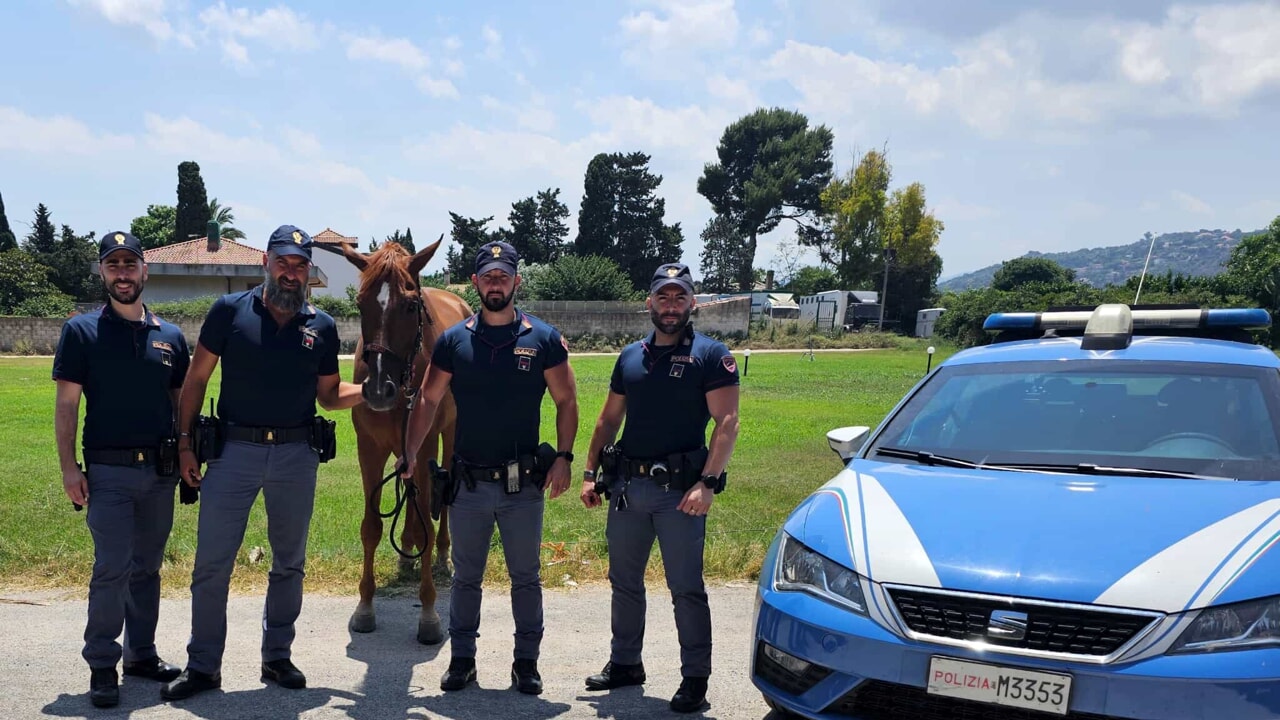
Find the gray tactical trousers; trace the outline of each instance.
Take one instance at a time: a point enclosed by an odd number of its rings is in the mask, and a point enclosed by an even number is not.
[[[711,670],[712,640],[710,611],[703,576],[703,558],[706,516],[691,516],[676,509],[684,493],[674,488],[667,490],[647,477],[633,477],[626,489],[626,509],[618,509],[620,483],[614,483],[606,527],[609,562],[609,578],[612,588],[612,637],[611,662],[632,665],[641,663],[646,607],[644,575],[655,538],[658,542],[667,584],[672,597],[678,639],[681,649],[681,672],[683,677],[709,677]]]
[[[94,541],[94,564],[89,587],[87,620],[82,655],[91,668],[115,667],[123,657],[126,662],[147,661],[157,656],[154,640],[160,601],[160,571],[165,547],[173,523],[175,479],[156,477],[154,466],[133,467],[93,464],[88,467],[89,500],[86,521]],[[124,647],[116,640],[124,632]]]
[[[449,631],[452,657],[474,658],[481,614],[482,582],[495,522],[499,531],[511,586],[511,607],[515,626],[514,659],[538,659],[544,628],[540,560],[544,504],[543,491],[526,482],[519,493],[507,495],[501,483],[477,482],[474,490],[469,490],[464,481],[448,510],[451,539],[451,554],[454,570],[450,600]]]
[[[295,634],[294,624],[301,610],[307,536],[314,503],[318,455],[305,442],[271,445],[227,441],[220,458],[210,460],[201,486],[197,548],[191,586],[192,600],[192,631],[188,646],[188,668],[207,673],[220,672],[225,645],[228,589],[237,554],[243,541],[249,514],[260,490],[263,494],[272,562],[263,616],[262,662],[289,658]]]

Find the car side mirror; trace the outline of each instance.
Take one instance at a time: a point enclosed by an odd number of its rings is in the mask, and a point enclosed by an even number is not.
[[[870,431],[869,426],[850,426],[833,429],[827,433],[828,443],[832,450],[846,463],[859,451],[869,435]]]

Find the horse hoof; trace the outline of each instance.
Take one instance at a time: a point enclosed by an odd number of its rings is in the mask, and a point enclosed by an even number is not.
[[[398,561],[398,574],[401,579],[406,579],[414,576],[416,567],[416,563],[414,559],[401,557]]]
[[[447,560],[438,560],[432,564],[432,575],[435,580],[442,581],[451,579],[452,575],[452,571]]]
[[[430,645],[435,645],[443,642],[444,636],[440,620],[438,616],[437,617],[425,618],[420,619],[418,627],[417,638],[421,644]]]
[[[376,620],[375,615],[372,609],[357,609],[350,618],[348,626],[350,631],[360,633],[366,633],[373,632],[376,628]]]

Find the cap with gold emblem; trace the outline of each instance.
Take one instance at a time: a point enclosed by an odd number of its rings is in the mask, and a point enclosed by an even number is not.
[[[651,282],[650,292],[655,293],[667,284],[675,283],[690,294],[695,293],[690,269],[685,264],[675,263],[669,263],[659,267],[653,276]]]
[[[518,253],[512,245],[501,241],[495,241],[483,245],[478,251],[476,256],[475,275],[482,275],[493,269],[500,269],[513,276],[517,274],[518,260]]]
[[[143,250],[139,239],[130,233],[120,231],[106,233],[99,242],[99,261],[103,260],[112,253],[118,250],[125,250],[135,255],[139,258],[144,258]]]
[[[267,245],[268,253],[273,252],[279,255],[297,255],[302,256],[310,260],[312,256],[312,237],[304,231],[292,225],[280,225],[272,234]]]

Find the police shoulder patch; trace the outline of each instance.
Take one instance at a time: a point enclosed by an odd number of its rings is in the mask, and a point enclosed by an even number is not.
[[[724,355],[721,360],[722,365],[726,371],[732,373],[736,372],[736,362],[732,355]]]

